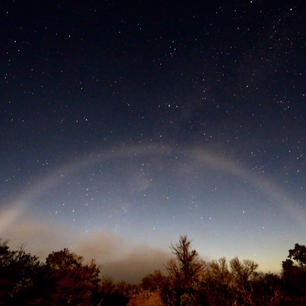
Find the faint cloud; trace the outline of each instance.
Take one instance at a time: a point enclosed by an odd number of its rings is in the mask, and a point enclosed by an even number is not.
[[[23,218],[22,220],[20,219],[13,224],[2,233],[2,238],[9,241],[10,247],[14,248],[18,248],[22,245],[25,249],[42,258],[46,256],[52,251],[60,249],[71,246],[72,238],[72,233],[66,228],[57,224],[58,225],[52,225],[48,223],[37,220],[33,218]]]
[[[74,249],[77,253],[83,256],[88,260],[93,258],[100,264],[120,258],[124,254],[129,247],[127,242],[119,236],[109,232],[96,232],[82,236],[76,243]]]
[[[102,274],[113,277],[112,278],[117,281],[120,280],[125,280],[133,283],[139,281],[146,275],[158,269],[163,271],[165,269],[165,265],[170,258],[170,254],[164,251],[158,249],[154,249],[148,246],[143,245],[134,248],[125,256],[121,259],[114,261],[105,263],[102,267]]]
[[[9,228],[3,233],[1,238],[5,240],[9,240],[9,246],[14,249],[18,248],[22,246],[28,251],[44,260],[47,255],[54,251],[66,248],[84,257],[87,262],[94,259],[101,268],[102,276],[109,277],[117,281],[122,280],[133,282],[139,281],[147,274],[152,272],[157,269],[163,269],[171,255],[163,250],[152,248],[146,245],[138,245],[119,236],[110,232],[94,232],[82,235],[77,235],[73,230],[57,224],[52,224],[32,218],[25,218],[18,222],[18,226],[14,225]]]

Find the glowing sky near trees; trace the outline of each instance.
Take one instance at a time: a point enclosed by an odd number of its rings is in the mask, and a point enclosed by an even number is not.
[[[22,244],[42,256],[55,248],[68,247],[104,264],[105,271],[116,278],[127,278],[135,269],[135,279],[151,269],[160,267],[169,257],[168,245],[182,234],[190,235],[194,246],[204,258],[232,257],[249,258],[259,263],[261,269],[277,271],[288,250],[295,242],[304,243],[306,231],[305,196],[305,28],[304,3],[300,1],[276,2],[225,2],[187,6],[169,3],[136,3],[134,8],[123,2],[97,2],[79,4],[57,1],[44,6],[30,1],[26,4],[10,2],[2,12],[1,40],[6,44],[0,58],[3,69],[1,96],[0,235],[15,245]]]

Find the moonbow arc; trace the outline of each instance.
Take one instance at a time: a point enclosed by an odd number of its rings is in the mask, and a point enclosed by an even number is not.
[[[274,199],[279,208],[295,218],[302,226],[305,226],[305,210],[292,200],[270,179],[266,176],[259,175],[254,173],[246,167],[230,159],[207,150],[202,147],[179,147],[161,144],[143,144],[141,145],[127,145],[115,146],[109,149],[96,151],[80,157],[76,158],[72,161],[64,163],[59,167],[50,172],[49,174],[38,178],[17,197],[12,199],[0,206],[4,207],[0,211],[0,233],[4,232],[12,224],[28,209],[35,198],[43,194],[53,187],[64,177],[70,176],[77,172],[98,162],[102,162],[119,158],[139,157],[152,156],[156,155],[161,156],[171,154],[181,154],[201,164],[207,164],[218,170],[226,172],[243,179],[253,186],[261,190],[268,196]]]

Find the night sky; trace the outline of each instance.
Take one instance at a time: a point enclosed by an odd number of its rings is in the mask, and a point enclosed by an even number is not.
[[[186,234],[192,239],[193,245],[204,258],[235,257],[255,260],[263,271],[278,271],[290,248],[297,242],[305,244],[306,231],[305,198],[305,139],[305,1],[240,1],[73,1],[7,1],[1,5],[0,32],[0,236],[16,245],[22,244],[41,255],[62,247],[68,247],[105,264],[105,269],[116,262],[127,269],[133,256],[136,265],[160,267],[169,252],[169,244],[178,240],[179,235]],[[119,278],[129,278],[125,275],[115,275],[115,269],[109,268],[109,273]]]

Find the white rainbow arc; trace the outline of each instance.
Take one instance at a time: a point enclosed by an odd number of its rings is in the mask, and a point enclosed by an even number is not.
[[[268,196],[275,200],[278,207],[293,217],[305,228],[306,216],[305,211],[305,207],[301,208],[296,202],[292,200],[270,179],[264,176],[253,173],[252,171],[238,163],[218,155],[216,153],[207,151],[202,147],[177,148],[169,145],[157,144],[143,144],[139,145],[128,145],[117,146],[107,150],[97,151],[81,157],[73,161],[64,163],[64,165],[57,168],[48,175],[39,178],[27,188],[17,197],[1,205],[0,216],[0,234],[6,231],[29,207],[34,199],[42,195],[57,184],[63,177],[66,177],[98,162],[102,162],[119,158],[139,157],[143,157],[147,155],[156,155],[161,156],[172,153],[181,154],[201,164],[206,164],[218,170],[226,172],[245,180],[251,185],[261,190]]]

